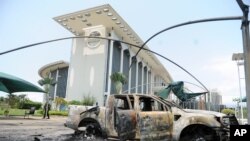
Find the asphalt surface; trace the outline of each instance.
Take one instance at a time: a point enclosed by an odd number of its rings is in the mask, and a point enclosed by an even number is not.
[[[78,137],[74,136],[74,130],[64,127],[64,123],[67,117],[53,116],[49,119],[43,119],[40,117],[31,116],[27,118],[25,120],[23,116],[19,116],[5,117],[1,116],[0,119],[0,141],[74,141],[83,140],[82,138],[77,136]]]

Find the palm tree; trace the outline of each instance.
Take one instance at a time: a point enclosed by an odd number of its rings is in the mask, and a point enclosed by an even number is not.
[[[50,87],[55,85],[56,83],[56,82],[53,78],[49,77],[46,77],[38,81],[39,85],[43,86],[44,88],[45,93],[46,91],[45,95],[46,101],[47,105],[46,103],[47,107],[46,105],[46,111],[47,111],[48,111],[49,105],[48,106],[49,100],[49,93]],[[46,113],[46,117],[48,113],[46,112]]]
[[[50,93],[49,92],[50,87],[55,85],[56,83],[56,81],[52,78],[50,77],[46,77],[38,81],[39,85],[43,86],[46,93]]]
[[[116,90],[117,94],[121,94],[122,88],[122,87],[127,81],[126,77],[123,73],[119,72],[114,72],[110,77],[110,78],[115,85]]]

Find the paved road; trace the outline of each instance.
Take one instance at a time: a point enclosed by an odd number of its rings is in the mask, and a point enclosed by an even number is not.
[[[7,118],[3,117],[0,117],[0,141],[40,141],[38,140],[45,141],[69,141],[74,140],[76,141],[81,139],[74,137],[72,137],[74,132],[74,131],[70,129],[63,126],[64,121],[65,123],[66,117],[64,117],[52,116],[51,119],[41,119],[41,117],[38,117],[32,116],[28,119],[24,119],[21,115],[20,117],[11,117]]]

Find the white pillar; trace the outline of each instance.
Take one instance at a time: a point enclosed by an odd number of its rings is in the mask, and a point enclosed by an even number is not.
[[[129,70],[128,83],[128,92],[130,95],[131,91],[131,67]],[[130,52],[129,64],[131,64],[132,60],[131,54]]]
[[[55,101],[57,90],[57,88],[58,84],[56,83],[54,87],[55,91],[54,89],[54,101]],[[58,82],[59,73],[59,69],[57,69],[56,72],[56,80],[54,81]]]
[[[139,74],[142,76],[141,87],[141,92],[143,95],[144,91],[144,84],[143,86],[144,82],[144,65],[142,61],[142,74]]]
[[[120,63],[120,72],[124,73],[123,72],[123,62],[124,56],[123,58],[124,54],[124,50],[122,46],[121,45],[121,50]]]
[[[135,89],[135,93],[138,93],[138,78],[139,74],[138,73],[138,69],[139,61],[137,61],[136,64],[136,82],[135,87],[136,85]]]
[[[112,61],[113,51],[113,45],[114,41],[110,41],[110,46],[109,59],[109,72],[108,77],[111,76],[112,69],[112,65],[113,59]],[[110,95],[110,90],[111,92],[110,88],[111,90],[111,79],[108,79],[108,95]]]
[[[148,87],[149,89],[148,85],[149,87],[149,83],[148,79],[149,81],[148,76],[148,68],[147,66],[147,70],[146,74],[147,72],[146,77],[146,93],[149,94]]]

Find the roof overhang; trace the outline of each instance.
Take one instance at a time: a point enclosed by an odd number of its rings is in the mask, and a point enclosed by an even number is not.
[[[130,26],[126,23],[112,7],[108,4],[104,5],[88,9],[72,13],[60,16],[54,18],[54,20],[64,27],[66,29],[76,36],[83,36],[84,34],[84,28],[87,28],[95,26],[102,25],[106,27],[108,31],[114,30],[116,34],[120,37],[122,37],[123,41],[139,46],[143,44],[143,42]],[[142,50],[139,54],[140,58],[142,58],[144,62],[148,64],[154,71],[155,72],[163,77],[164,80],[168,82],[173,80],[165,68],[159,61],[155,56],[155,55],[150,52]],[[138,52],[138,48],[131,46],[131,48],[134,52]],[[144,48],[150,49],[146,46]]]
[[[38,72],[41,77],[43,78],[48,77],[49,73],[55,70],[67,67],[69,67],[69,63],[61,60],[62,61],[57,61],[46,65],[41,68],[40,68]]]

